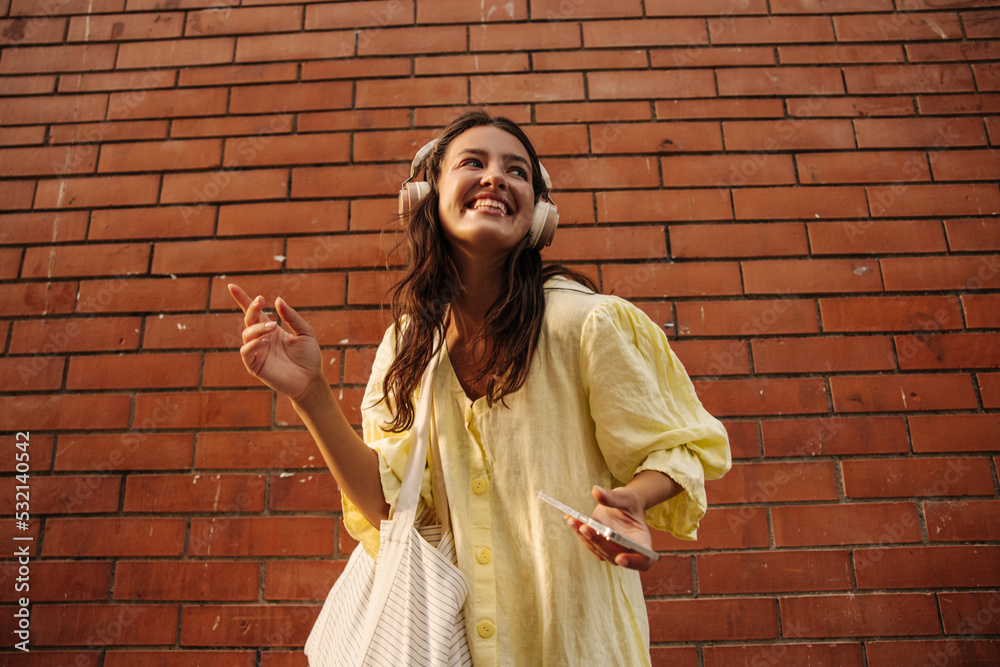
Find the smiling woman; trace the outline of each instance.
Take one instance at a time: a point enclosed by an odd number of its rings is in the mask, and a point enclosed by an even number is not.
[[[649,568],[652,559],[604,539],[588,526],[569,519],[570,530],[535,495],[542,490],[577,508],[598,503],[592,517],[645,548],[651,547],[650,525],[691,540],[706,508],[704,480],[722,476],[732,465],[725,428],[703,408],[683,367],[672,353],[662,330],[631,303],[597,293],[588,279],[560,265],[543,267],[539,250],[551,237],[555,215],[546,175],[526,134],[513,122],[476,111],[457,118],[413,165],[426,176],[426,184],[401,193],[409,264],[392,293],[393,321],[378,350],[362,405],[364,440],[351,429],[323,376],[321,355],[312,327],[281,299],[274,304],[288,331],[262,313],[264,304],[234,285],[230,290],[245,312],[242,357],[249,371],[278,391],[289,394],[343,491],[344,524],[370,557],[382,556],[379,523],[394,512],[421,417],[429,412],[439,458],[423,466],[420,503],[429,522],[440,508],[454,538],[455,564],[469,582],[463,609],[472,662],[477,665],[586,664],[644,665],[650,663],[645,605],[637,571]],[[432,407],[420,410],[415,401],[424,390]],[[425,389],[417,389],[427,367],[435,369]],[[447,488],[447,512],[439,501]]]

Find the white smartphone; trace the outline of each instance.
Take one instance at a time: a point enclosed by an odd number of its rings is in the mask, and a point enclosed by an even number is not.
[[[618,533],[611,528],[607,526],[540,491],[538,491],[537,497],[555,507],[578,521],[587,525],[604,538],[619,545],[644,556],[655,562],[661,556],[656,552]]]

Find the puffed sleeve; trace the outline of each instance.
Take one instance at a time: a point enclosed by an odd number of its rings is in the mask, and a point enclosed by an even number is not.
[[[395,355],[394,327],[390,327],[386,332],[378,349],[361,406],[363,439],[378,454],[381,483],[385,499],[390,508],[390,517],[394,511],[409,451],[414,438],[412,428],[399,432],[386,431],[385,426],[393,419],[386,400],[382,400],[382,384],[386,373]],[[350,534],[363,545],[372,558],[376,558],[379,547],[379,528],[371,525],[356,506],[342,493],[343,514],[345,526]],[[433,495],[429,470],[425,467],[421,496],[428,506],[433,506]]]
[[[727,433],[722,424],[704,409],[683,366],[670,349],[664,332],[635,306],[617,297],[608,297],[588,316],[581,335],[581,372],[596,430],[597,440],[610,471],[623,485],[642,470],[656,470],[667,474],[685,489],[679,495],[649,509],[645,518],[652,527],[669,531],[679,538],[695,539],[698,523],[707,510],[705,480],[719,478],[732,467]]]

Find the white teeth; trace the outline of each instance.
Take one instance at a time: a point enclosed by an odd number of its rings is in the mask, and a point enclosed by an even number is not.
[[[491,199],[477,199],[474,203],[472,208],[476,210],[487,208],[493,209],[505,214],[508,212],[506,205],[499,201]]]

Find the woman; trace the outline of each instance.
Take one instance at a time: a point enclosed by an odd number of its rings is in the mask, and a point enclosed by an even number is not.
[[[731,465],[726,431],[701,405],[682,366],[670,352],[663,332],[635,307],[618,298],[596,294],[581,277],[562,267],[543,268],[532,228],[535,210],[549,194],[537,155],[524,133],[511,121],[475,111],[457,118],[442,134],[423,163],[431,191],[405,217],[409,264],[393,295],[394,325],[387,331],[378,351],[363,403],[364,440],[357,437],[338,406],[323,375],[321,354],[310,326],[280,298],[274,308],[291,330],[285,331],[263,313],[263,298],[252,299],[236,285],[230,290],[245,312],[243,359],[251,373],[290,398],[315,439],[343,493],[345,525],[374,557],[378,549],[378,526],[394,504],[412,436],[413,392],[431,355],[441,355],[433,386],[435,421],[460,568],[472,584],[464,612],[476,665],[648,665],[648,626],[638,572],[652,564],[646,557],[608,542],[586,526],[568,519],[573,530],[558,527],[559,513],[535,498],[540,490],[579,508],[598,502],[593,517],[647,547],[651,545],[650,525],[692,540],[706,505],[703,480],[721,476]],[[423,501],[434,506],[429,474],[425,472]],[[435,333],[440,333],[445,345],[434,350]]]

